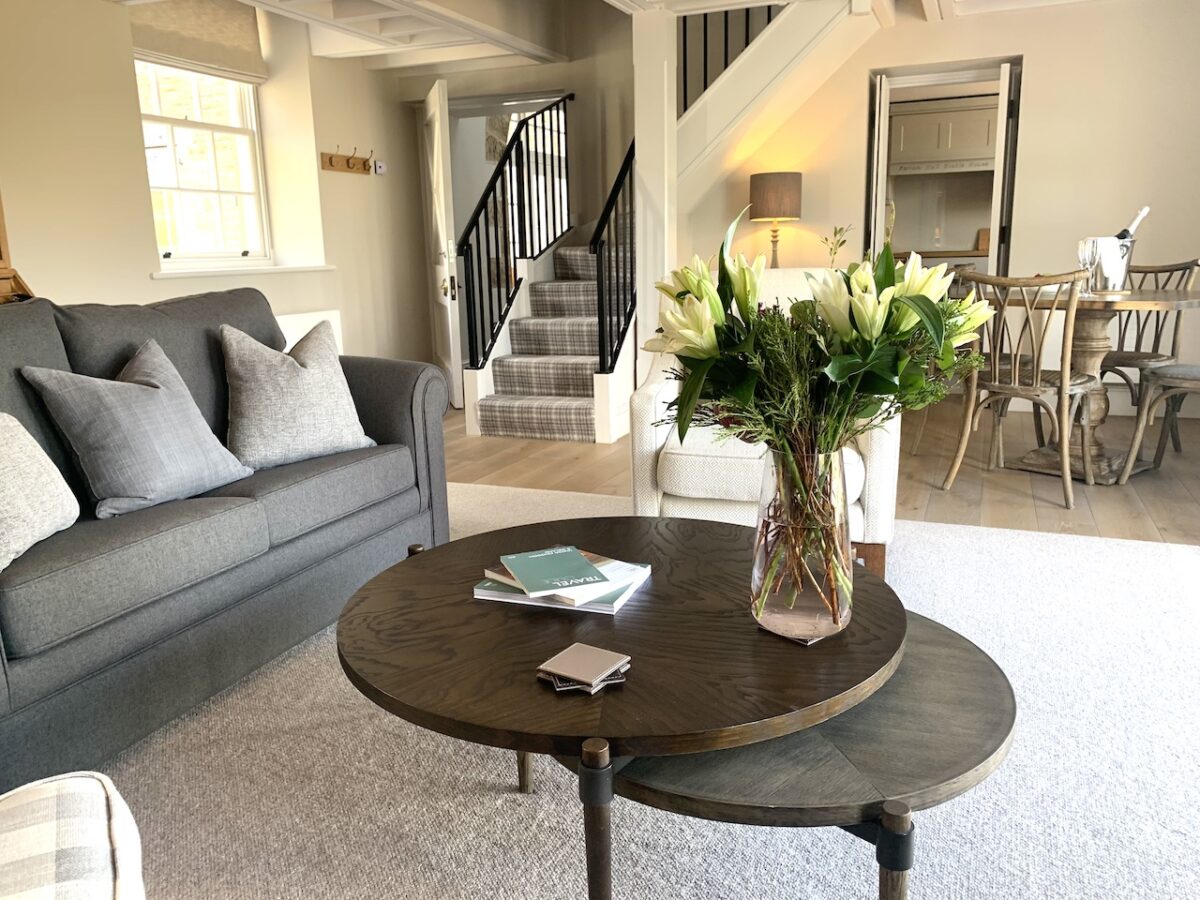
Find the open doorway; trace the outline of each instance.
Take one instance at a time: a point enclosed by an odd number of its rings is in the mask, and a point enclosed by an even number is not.
[[[1020,59],[962,64],[933,70],[895,70],[873,74],[871,131],[873,151],[870,160],[866,247],[876,254],[890,234],[894,252],[901,258],[914,251],[936,264],[1003,275],[1008,273],[1021,68]]]

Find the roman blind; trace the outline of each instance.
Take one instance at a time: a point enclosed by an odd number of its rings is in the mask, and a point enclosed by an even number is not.
[[[139,56],[158,62],[180,64],[219,75],[260,82],[268,76],[260,45],[256,9],[237,0],[163,0],[159,2],[134,5],[129,8],[133,45]]]

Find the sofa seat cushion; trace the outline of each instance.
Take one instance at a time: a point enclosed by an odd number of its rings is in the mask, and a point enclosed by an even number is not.
[[[250,477],[215,490],[205,496],[247,498],[259,501],[264,509],[272,547],[285,543],[359,510],[412,488],[415,484],[415,469],[411,451],[404,445],[385,445],[324,456],[260,471]]]
[[[720,429],[714,426],[690,428],[682,445],[674,427],[659,456],[657,475],[659,488],[666,494],[703,500],[759,503],[763,474],[770,455],[764,444],[751,444],[735,439],[723,437]],[[847,447],[842,451],[848,502],[853,504],[861,497],[865,482],[865,466],[857,448]]]
[[[663,517],[685,518],[724,522],[753,528],[757,526],[758,502],[705,499],[682,497],[667,494],[662,497],[660,512]],[[848,520],[851,542],[862,542],[865,534],[864,510],[860,502],[850,502],[848,508]]]
[[[34,546],[0,573],[0,627],[8,657],[15,659],[36,654],[103,623],[257,557],[268,550],[268,530],[263,508],[253,501],[236,498],[213,498],[176,501],[111,519],[82,521]]]

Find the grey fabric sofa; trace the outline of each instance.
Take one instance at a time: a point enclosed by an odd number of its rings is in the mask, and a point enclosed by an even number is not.
[[[64,441],[19,369],[30,364],[112,379],[143,341],[154,337],[181,373],[207,422],[223,440],[227,427],[227,390],[217,328],[225,322],[280,350],[285,341],[264,296],[252,289],[189,296],[148,306],[57,306],[44,299],[0,306],[0,409],[21,421],[75,488],[86,513],[74,526],[34,546],[0,573],[0,790],[62,771],[90,768],[332,622],[350,595],[374,575],[403,559],[410,544],[438,545],[448,538],[442,422],[449,394],[441,371],[423,363],[344,357],[343,366],[364,428],[379,446],[269,469],[205,495],[103,520],[90,517],[91,503]]]

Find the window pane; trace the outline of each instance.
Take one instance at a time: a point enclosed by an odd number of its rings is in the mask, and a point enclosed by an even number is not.
[[[244,127],[242,114],[241,85],[233,81],[200,74],[197,78],[200,108],[200,118],[202,122],[237,127]]]
[[[256,164],[253,145],[249,136],[223,133],[213,133],[219,188],[223,191],[237,191],[252,192],[255,188],[255,174],[254,169]]]
[[[176,161],[178,168],[179,187],[184,188],[212,190],[217,188],[215,157],[211,132],[204,130],[184,128],[173,128],[176,150]]]
[[[261,255],[261,245],[254,199],[250,196],[221,194],[221,206],[226,248],[233,255],[238,255],[243,251],[248,251],[253,255]]]
[[[137,60],[135,67],[138,89],[140,108],[143,114],[159,114],[157,88],[155,80],[154,67]]]
[[[147,168],[151,187],[177,187],[175,158],[171,142],[171,127],[161,123],[143,121],[143,131]]]
[[[214,254],[224,251],[219,194],[181,192],[176,195],[176,215],[175,224],[179,236],[178,245],[180,252],[189,255]]]
[[[171,118],[182,119],[196,119],[195,84],[195,76],[189,73],[160,66],[157,73],[158,90],[161,115]]]
[[[152,205],[154,217],[156,236],[159,254],[176,249],[177,241],[174,227],[175,215],[175,193],[170,191],[152,190]]]

